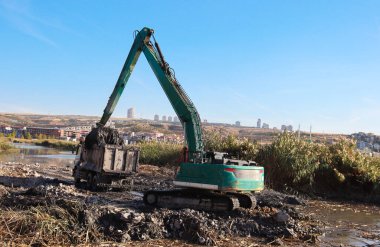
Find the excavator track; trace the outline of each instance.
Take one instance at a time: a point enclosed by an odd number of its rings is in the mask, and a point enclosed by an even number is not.
[[[228,193],[228,194],[233,196],[237,198],[239,202],[240,206],[240,207],[249,209],[253,209],[257,206],[257,202],[256,198],[253,194],[249,193]]]
[[[144,193],[143,199],[145,204],[150,206],[167,208],[174,209],[188,208],[200,210],[211,211],[231,211],[240,207],[239,199],[233,195],[216,193],[211,192],[207,191],[198,191],[183,189],[177,189],[179,190],[157,191],[152,190]]]

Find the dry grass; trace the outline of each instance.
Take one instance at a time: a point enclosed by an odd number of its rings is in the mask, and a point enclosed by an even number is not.
[[[0,141],[0,154],[8,153],[12,152],[16,152],[18,150],[8,142],[6,138],[1,138]]]
[[[4,209],[0,211],[0,218],[1,222],[0,227],[0,242],[7,243],[18,246],[21,245],[25,245],[38,244],[43,246],[62,245],[68,245],[93,242],[100,238],[101,234],[97,230],[90,227],[86,227],[78,221],[78,215],[72,214],[68,210],[58,206],[54,205],[48,207],[44,206],[31,207],[23,210],[11,209]]]

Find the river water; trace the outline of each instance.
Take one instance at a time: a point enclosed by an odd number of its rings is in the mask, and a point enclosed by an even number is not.
[[[308,211],[321,220],[326,222],[325,233],[322,239],[321,246],[380,246],[380,209],[378,206],[353,202],[349,203],[345,202],[323,201],[316,201],[308,203]]]
[[[33,163],[42,163],[40,164],[49,163],[54,163],[64,165],[72,164],[76,155],[69,151],[62,151],[52,148],[44,147],[31,144],[19,143],[12,143],[20,151],[13,153],[9,154],[0,156],[0,160],[4,162],[10,162]]]
[[[380,246],[380,207],[372,205],[359,204],[355,203],[343,203],[331,201],[315,201],[309,201],[306,211],[315,217],[326,222],[325,233],[321,240],[320,246]],[[67,167],[72,165],[75,157],[75,155],[68,151],[60,151],[55,149],[29,144],[15,143],[14,146],[19,149],[19,152],[0,156],[0,160],[4,162],[15,162],[29,164],[33,163],[48,164],[53,164],[57,166]]]

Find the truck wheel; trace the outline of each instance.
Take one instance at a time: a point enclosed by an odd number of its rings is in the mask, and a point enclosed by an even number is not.
[[[158,199],[156,194],[154,192],[148,191],[149,192],[145,192],[144,195],[143,200],[145,205],[147,205],[154,206],[157,202]]]
[[[94,176],[90,173],[88,173],[87,178],[87,182],[86,186],[87,184],[87,189],[90,190],[92,189],[93,177]]]
[[[90,190],[93,191],[97,191],[99,180],[99,176],[96,174],[95,173],[92,177],[92,181]]]
[[[80,186],[81,179],[79,175],[79,171],[78,168],[74,170],[74,181],[75,187],[79,188]]]

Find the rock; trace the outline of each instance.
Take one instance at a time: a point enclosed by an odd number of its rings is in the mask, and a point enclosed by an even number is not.
[[[128,233],[124,233],[122,236],[121,241],[123,243],[127,243],[125,242],[131,241],[131,237]]]
[[[0,198],[9,194],[8,190],[2,185],[0,185]]]
[[[276,215],[275,213],[274,219],[278,222],[283,223],[289,221],[291,217],[287,213],[283,211],[279,211]]]
[[[144,214],[135,213],[131,213],[132,222],[135,224],[137,224],[141,222],[145,217],[144,218]]]
[[[285,201],[287,204],[298,205],[303,205],[305,204],[301,199],[294,196],[287,196],[285,197]]]
[[[128,221],[132,212],[128,210],[129,211],[125,211],[121,212],[121,219],[125,221]]]
[[[272,244],[270,245],[283,246],[284,245],[283,241],[279,238],[277,238],[269,244]]]
[[[298,237],[296,233],[295,233],[293,229],[289,228],[286,227],[284,231],[284,234],[289,237],[297,238]]]
[[[198,241],[200,244],[205,244],[206,240],[205,238],[201,237],[200,238],[199,236]]]
[[[175,220],[173,224],[174,228],[177,229],[177,230],[181,228],[181,220],[179,219],[177,220]]]

